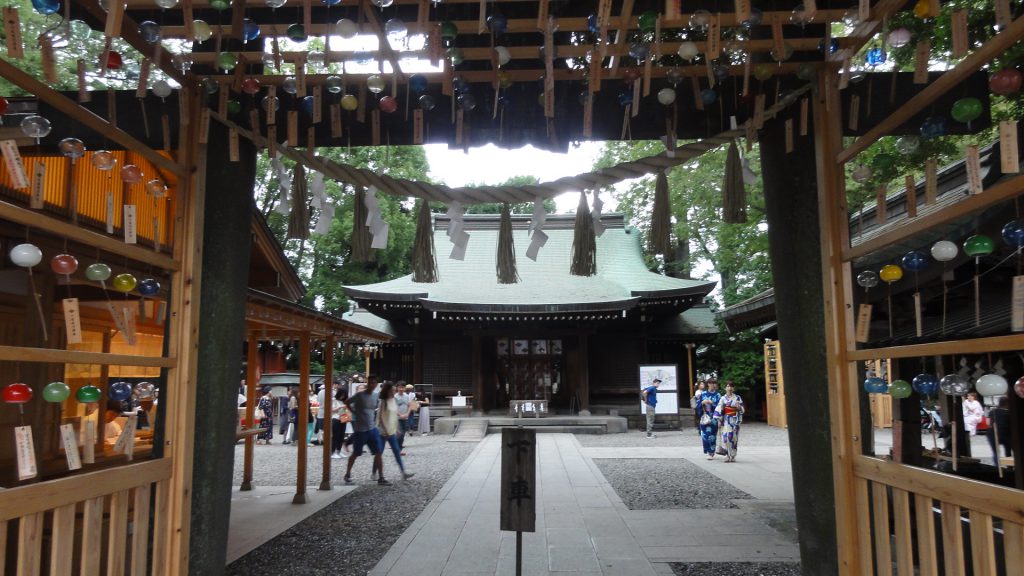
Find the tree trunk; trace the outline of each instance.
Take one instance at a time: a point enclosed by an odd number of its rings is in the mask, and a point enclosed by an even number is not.
[[[245,336],[245,312],[250,246],[256,159],[255,150],[247,139],[240,139],[240,162],[229,162],[227,128],[213,121],[210,126],[206,173],[201,288],[202,321],[199,326],[197,389],[203,393],[196,401],[189,574],[219,574],[224,571],[233,479],[238,384],[240,380]]]
[[[785,372],[789,438],[802,568],[803,573],[822,576],[838,574],[838,569],[825,338],[824,313],[814,138],[797,137],[794,152],[785,154],[783,121],[767,122],[760,135],[760,145],[769,242],[779,335]]]

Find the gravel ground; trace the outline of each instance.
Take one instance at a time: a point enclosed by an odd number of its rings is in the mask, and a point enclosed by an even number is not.
[[[689,462],[681,459],[594,459],[595,463],[629,509],[634,510],[679,509],[714,509],[737,508],[732,499],[749,499],[751,496]]]
[[[367,452],[356,463],[352,473],[358,488],[228,566],[225,573],[238,576],[281,575],[365,575],[378,562],[468,456],[477,444],[447,442],[448,436],[417,436],[406,439],[405,469],[417,475],[408,481],[401,481],[397,465],[388,451],[384,456],[385,475],[394,482],[392,486],[379,486],[369,478],[371,458]],[[254,462],[254,481],[261,485],[290,485],[295,483],[295,447],[281,444],[278,436],[274,444],[257,446]],[[314,490],[320,479],[319,463],[322,456],[321,447],[310,447],[309,483]],[[344,460],[332,460],[332,480],[336,485],[342,481]],[[242,445],[236,448],[235,485],[241,482]]]
[[[670,565],[675,575],[680,576],[706,576],[710,574],[717,576],[803,576],[799,564],[793,563],[716,563],[712,564],[698,563],[689,564],[671,563]],[[713,565],[713,569],[708,568]]]

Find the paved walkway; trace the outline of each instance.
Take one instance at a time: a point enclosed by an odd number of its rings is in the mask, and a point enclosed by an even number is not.
[[[796,541],[785,536],[760,519],[759,509],[774,506],[793,507],[787,448],[748,448],[736,465],[704,461],[697,447],[583,448],[571,434],[538,434],[538,507],[535,533],[524,534],[524,575],[620,576],[673,574],[667,562],[704,562],[726,558],[732,561],[791,561],[799,559]],[[499,531],[500,435],[488,435],[370,574],[374,576],[397,575],[502,575],[515,573],[515,534]],[[751,494],[755,499],[738,509],[716,510],[628,510],[590,459],[594,458],[686,458]]]

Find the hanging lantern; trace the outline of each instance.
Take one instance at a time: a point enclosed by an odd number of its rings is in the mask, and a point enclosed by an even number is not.
[[[132,388],[129,383],[122,381],[112,383],[109,387],[108,392],[110,399],[118,402],[122,402],[129,399],[132,394]]]
[[[1008,384],[1005,378],[999,375],[990,373],[982,376],[976,381],[975,386],[978,393],[983,396],[1000,396],[1006,394],[1008,388]]]
[[[57,274],[68,275],[74,274],[78,268],[78,260],[73,256],[69,254],[58,254],[53,257],[50,262],[51,269]]]
[[[358,27],[354,21],[343,17],[342,19],[338,20],[335,26],[336,33],[343,39],[352,39],[358,34]]]
[[[923,396],[934,396],[938,391],[940,387],[940,381],[936,376],[926,373],[922,373],[914,377],[912,381],[913,389]]]
[[[989,80],[989,86],[991,91],[996,94],[1004,96],[1015,94],[1021,89],[1022,81],[1022,76],[1021,72],[1013,68],[1003,68],[993,74]]]
[[[953,260],[957,255],[959,250],[956,244],[947,240],[941,240],[932,245],[930,252],[933,258],[940,262],[947,262]]]
[[[865,270],[858,274],[856,281],[858,285],[866,289],[872,288],[878,285],[879,281],[879,277],[878,274],[871,270]]]
[[[903,270],[897,265],[889,264],[884,266],[879,272],[879,276],[881,280],[889,284],[899,281],[903,275]]]
[[[138,166],[131,164],[122,167],[120,174],[122,181],[129,184],[133,184],[141,182],[144,176],[142,171]]]
[[[58,148],[62,155],[70,159],[73,165],[76,160],[85,154],[85,147],[82,141],[77,138],[72,138],[68,137],[61,140],[58,145]]]
[[[10,250],[9,255],[12,262],[18,266],[28,268],[34,267],[39,264],[42,258],[42,251],[35,245],[28,243],[23,243],[15,246]]]
[[[392,113],[396,111],[398,107],[397,101],[394,97],[390,96],[385,96],[379,99],[378,105],[381,111],[387,113]]]
[[[201,43],[204,42],[212,37],[213,31],[207,22],[199,19],[193,21],[193,35],[196,41]]]
[[[367,89],[374,94],[378,94],[382,92],[386,86],[386,82],[382,76],[375,74],[368,76],[366,81]]]
[[[101,263],[95,263],[87,266],[85,273],[88,280],[102,282],[110,278],[112,271],[108,265]]]
[[[70,389],[66,383],[58,381],[48,383],[43,389],[42,394],[44,401],[51,403],[63,403],[70,395]]]
[[[908,29],[900,27],[890,31],[887,37],[887,42],[890,47],[895,48],[900,48],[910,43],[912,35]]]
[[[974,235],[965,240],[963,247],[965,254],[972,257],[981,257],[992,253],[994,249],[994,242],[988,237],[984,235]]]
[[[291,41],[298,42],[303,42],[307,41],[308,37],[307,33],[303,24],[299,23],[295,23],[287,27],[286,34]]]
[[[347,111],[355,111],[358,107],[358,99],[354,95],[350,94],[346,94],[340,99],[340,104],[343,109]],[[421,101],[422,103],[422,96]]]
[[[965,377],[959,374],[954,373],[945,375],[939,382],[939,387],[942,392],[947,395],[961,397],[967,394],[971,388],[969,380]]]
[[[864,380],[863,387],[866,393],[883,393],[888,390],[888,386],[884,379],[877,377],[869,377]]]
[[[674,89],[666,87],[660,90],[657,94],[657,98],[660,103],[666,106],[672,105],[676,99],[676,93]]]
[[[136,288],[139,294],[146,297],[150,297],[156,295],[159,291],[161,287],[160,283],[156,280],[151,278],[140,280]]]
[[[80,403],[86,404],[99,402],[102,398],[102,393],[99,388],[93,385],[86,385],[79,388],[76,393],[76,400]]]
[[[243,18],[243,40],[247,42],[255,40],[260,36],[261,32],[258,24],[248,18]]]
[[[22,121],[20,127],[23,133],[30,138],[34,138],[38,141],[49,134],[51,130],[51,123],[45,118],[38,115],[28,115]]]
[[[121,273],[114,277],[112,283],[112,287],[116,290],[123,293],[128,293],[135,289],[137,284],[137,280],[135,276],[129,273]]]
[[[911,384],[901,379],[899,379],[892,382],[888,389],[888,393],[895,399],[904,399],[910,396],[913,389],[912,388]]]
[[[251,95],[255,95],[260,91],[261,87],[260,81],[257,78],[250,77],[243,80],[241,86],[242,91],[247,94]]]
[[[925,254],[919,251],[911,251],[904,255],[901,262],[904,269],[916,273],[926,270],[929,262]]]

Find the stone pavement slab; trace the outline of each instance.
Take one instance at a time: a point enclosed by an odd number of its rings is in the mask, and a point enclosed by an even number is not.
[[[237,486],[232,488],[230,523],[227,550],[227,564],[231,563],[355,489],[355,487],[337,486],[328,491],[319,491],[315,485],[307,487],[308,502],[301,504],[292,504],[296,488],[292,486],[257,486],[249,491],[240,491]]]

